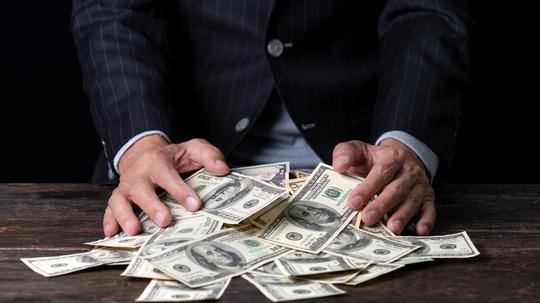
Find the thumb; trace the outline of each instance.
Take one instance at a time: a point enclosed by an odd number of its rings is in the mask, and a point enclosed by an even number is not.
[[[188,150],[189,158],[193,161],[197,163],[207,169],[210,173],[218,175],[224,175],[229,172],[229,168],[225,161],[223,153],[216,147],[212,145],[205,140],[199,139],[195,139],[190,141],[189,141],[187,146]]]
[[[343,142],[336,145],[333,151],[333,168],[339,172],[343,172],[354,166],[361,166],[367,163],[368,155],[367,157],[368,146],[365,142],[354,140],[353,141]]]

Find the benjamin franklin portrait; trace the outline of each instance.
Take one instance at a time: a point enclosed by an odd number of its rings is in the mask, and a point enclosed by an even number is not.
[[[245,258],[235,249],[225,244],[209,241],[203,241],[194,243],[188,246],[186,250],[188,258],[193,262],[212,271],[231,273],[236,272],[243,269],[243,268],[246,263]]]
[[[287,219],[294,225],[303,228],[316,231],[337,229],[340,225],[340,216],[337,212],[321,203],[309,201],[298,201],[288,206],[284,213]]]
[[[127,251],[105,250],[94,250],[96,251],[91,251],[87,254],[76,257],[75,261],[82,263],[88,263],[109,262],[113,262],[122,261],[130,258],[131,254]]]
[[[365,248],[371,243],[372,239],[365,233],[363,233],[350,227],[346,227],[327,247],[327,249],[334,251],[356,250]]]
[[[204,210],[212,210],[224,208],[230,205],[235,203],[240,200],[244,197],[248,195],[253,189],[254,185],[252,180],[248,179],[234,179],[231,181],[226,183],[205,195],[201,200],[204,201]]]

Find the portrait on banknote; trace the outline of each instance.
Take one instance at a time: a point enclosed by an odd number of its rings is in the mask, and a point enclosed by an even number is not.
[[[86,254],[82,255],[76,257],[75,261],[82,263],[95,263],[100,262],[117,261],[115,260],[130,258],[131,254],[127,251],[115,250],[94,250],[96,251],[91,251]]]
[[[254,186],[253,181],[249,179],[233,179],[233,180],[224,184],[220,186],[214,190],[206,194],[202,199],[204,202],[204,209],[207,210],[221,209],[235,203],[240,200],[247,195],[253,190]]]
[[[347,228],[342,230],[340,234],[327,246],[327,249],[332,250],[342,250],[340,251],[349,250],[354,250],[361,249],[368,246],[371,243],[372,239],[368,237],[364,234],[357,231],[351,228]]]
[[[341,217],[339,213],[324,204],[312,201],[300,201],[291,204],[284,212],[286,218],[294,225],[303,228],[316,231],[325,230],[330,230],[339,228],[341,221],[340,222]]]
[[[187,249],[187,255],[190,260],[195,263],[210,270],[220,272],[233,272],[242,270],[246,262],[241,253],[231,246],[221,243],[210,241],[202,241],[191,244]]]

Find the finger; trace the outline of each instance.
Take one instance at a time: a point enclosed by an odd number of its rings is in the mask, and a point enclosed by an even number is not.
[[[160,227],[165,227],[171,222],[172,218],[170,211],[159,199],[156,193],[153,185],[149,179],[143,178],[139,178],[133,182],[133,184],[129,187],[133,188],[130,197],[132,201],[136,204]]]
[[[339,172],[343,172],[347,170],[353,166],[358,166],[369,165],[366,154],[367,152],[367,145],[360,141],[350,141],[337,144],[333,151],[333,168]]]
[[[161,170],[160,176],[157,180],[156,184],[162,188],[166,191],[188,210],[193,211],[198,210],[201,206],[201,201],[197,193],[189,186],[183,181],[176,170],[172,167],[168,167]]]
[[[121,226],[123,231],[129,235],[134,235],[138,233],[140,229],[139,221],[133,212],[131,204],[124,193],[120,190],[116,189],[111,196],[108,203],[108,207],[112,213],[116,221]]]
[[[118,231],[119,227],[110,208],[111,207],[107,207],[104,214],[103,223],[103,228],[105,236],[109,237],[114,235],[118,233]]]
[[[412,188],[408,196],[403,203],[399,205],[390,218],[388,222],[388,228],[396,234],[400,234],[405,226],[418,211],[422,204],[425,195],[425,191],[422,185],[418,184]]]
[[[225,161],[224,156],[220,150],[206,141],[201,139],[195,139],[187,142],[188,154],[189,157],[200,165],[207,169],[210,173],[218,175],[223,175],[229,173],[229,168]]]
[[[407,196],[408,196],[412,186],[410,179],[403,175],[389,184],[388,184],[372,203],[370,203],[364,208],[362,220],[368,225],[372,225],[380,221],[383,216],[389,211],[406,200]]]
[[[416,225],[416,230],[418,235],[428,235],[431,231],[434,225],[436,217],[436,210],[434,200],[434,196],[432,195],[425,200],[420,209],[420,218]]]
[[[381,159],[380,163],[375,164],[362,183],[357,186],[351,193],[349,197],[349,204],[352,209],[360,209],[366,205],[373,196],[384,188],[393,180],[400,169],[399,163],[390,158],[391,159]]]

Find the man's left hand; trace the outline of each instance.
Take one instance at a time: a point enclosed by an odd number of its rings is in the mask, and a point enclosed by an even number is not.
[[[379,222],[385,213],[389,213],[388,228],[398,235],[414,215],[419,214],[419,219],[416,225],[416,231],[420,236],[429,234],[435,222],[436,213],[434,201],[434,193],[424,165],[415,153],[409,147],[397,140],[389,138],[384,140],[378,145],[372,145],[356,140],[337,144],[333,152],[333,168],[339,172],[348,172],[356,175],[365,176],[365,180],[352,191],[348,199],[349,206],[353,209],[362,211],[362,221],[369,226]],[[371,203],[367,203],[377,193],[377,198]]]

